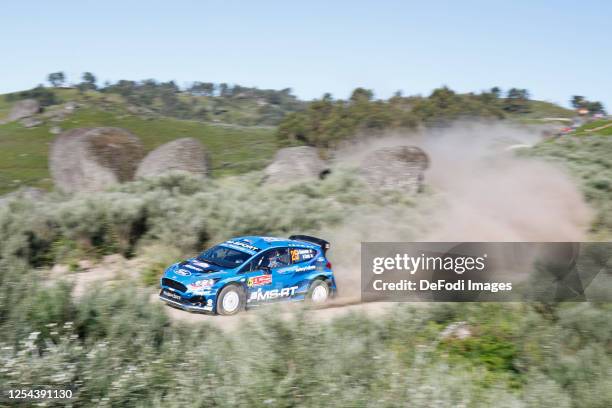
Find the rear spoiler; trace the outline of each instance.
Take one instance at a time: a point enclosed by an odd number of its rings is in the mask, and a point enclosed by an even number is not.
[[[311,243],[318,245],[322,248],[324,256],[330,247],[330,243],[329,242],[322,239],[310,236],[304,235],[293,235],[289,237],[290,240],[294,240],[303,241]]]

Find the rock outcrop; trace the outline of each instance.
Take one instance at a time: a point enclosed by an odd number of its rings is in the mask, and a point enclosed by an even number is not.
[[[265,177],[265,182],[269,184],[284,184],[316,178],[322,178],[329,171],[325,162],[319,156],[316,148],[304,146],[292,147],[280,149],[277,153],[272,163],[267,166],[264,171]]]
[[[376,150],[365,156],[361,163],[361,174],[368,185],[376,189],[402,191],[412,194],[418,193],[421,189],[424,176],[424,170],[429,166],[429,159],[425,152],[419,148],[412,146],[395,146]]]
[[[70,115],[74,113],[79,106],[76,102],[70,101],[62,105],[58,105],[52,106],[45,110],[42,116],[52,122],[60,122],[66,119]]]
[[[20,120],[21,125],[25,127],[26,128],[30,128],[38,126],[42,124],[44,122],[36,117],[27,117]]]
[[[39,102],[34,99],[26,99],[15,102],[8,116],[8,121],[13,121],[29,117],[38,113],[42,110],[41,109]]]
[[[158,176],[170,171],[176,170],[189,172],[204,177],[208,175],[208,165],[207,156],[203,146],[198,140],[191,138],[180,138],[162,145],[149,153],[140,164],[137,169],[136,174],[136,178]]]
[[[134,176],[136,169],[144,154],[144,150],[140,141],[137,137],[124,129],[107,127],[83,128],[70,130],[57,136],[52,145],[49,159],[50,171],[57,188],[65,192],[94,191],[100,191],[114,184],[132,180]]]

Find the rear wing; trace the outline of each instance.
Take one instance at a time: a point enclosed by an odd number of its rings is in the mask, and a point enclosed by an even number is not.
[[[311,243],[318,245],[322,248],[323,254],[325,255],[327,251],[331,246],[329,242],[322,239],[310,236],[304,235],[293,235],[289,237],[290,240],[294,240],[303,241]]]

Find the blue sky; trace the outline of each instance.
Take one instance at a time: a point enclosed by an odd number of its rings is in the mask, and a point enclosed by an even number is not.
[[[612,107],[612,1],[385,1],[183,1],[114,1],[34,1],[22,0],[4,3],[0,15],[0,56],[0,93],[25,89],[44,81],[49,72],[64,70],[71,81],[77,81],[83,71],[92,71],[100,80],[141,79],[175,80],[180,86],[195,80],[232,83],[263,88],[291,88],[302,98],[316,98],[328,90],[336,97],[346,97],[354,87],[361,86],[373,89],[377,97],[387,97],[400,88],[405,94],[427,94],[434,88],[445,84],[458,91],[477,91],[497,85],[505,89],[515,86],[529,89],[535,98],[566,104],[572,93],[605,102],[609,111]]]

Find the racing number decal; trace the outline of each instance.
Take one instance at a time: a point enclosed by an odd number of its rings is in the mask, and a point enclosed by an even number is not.
[[[291,259],[293,263],[298,263],[303,262],[309,260],[313,258],[315,253],[314,250],[310,249],[303,248],[299,248],[297,249],[293,249],[290,251],[291,255]]]

